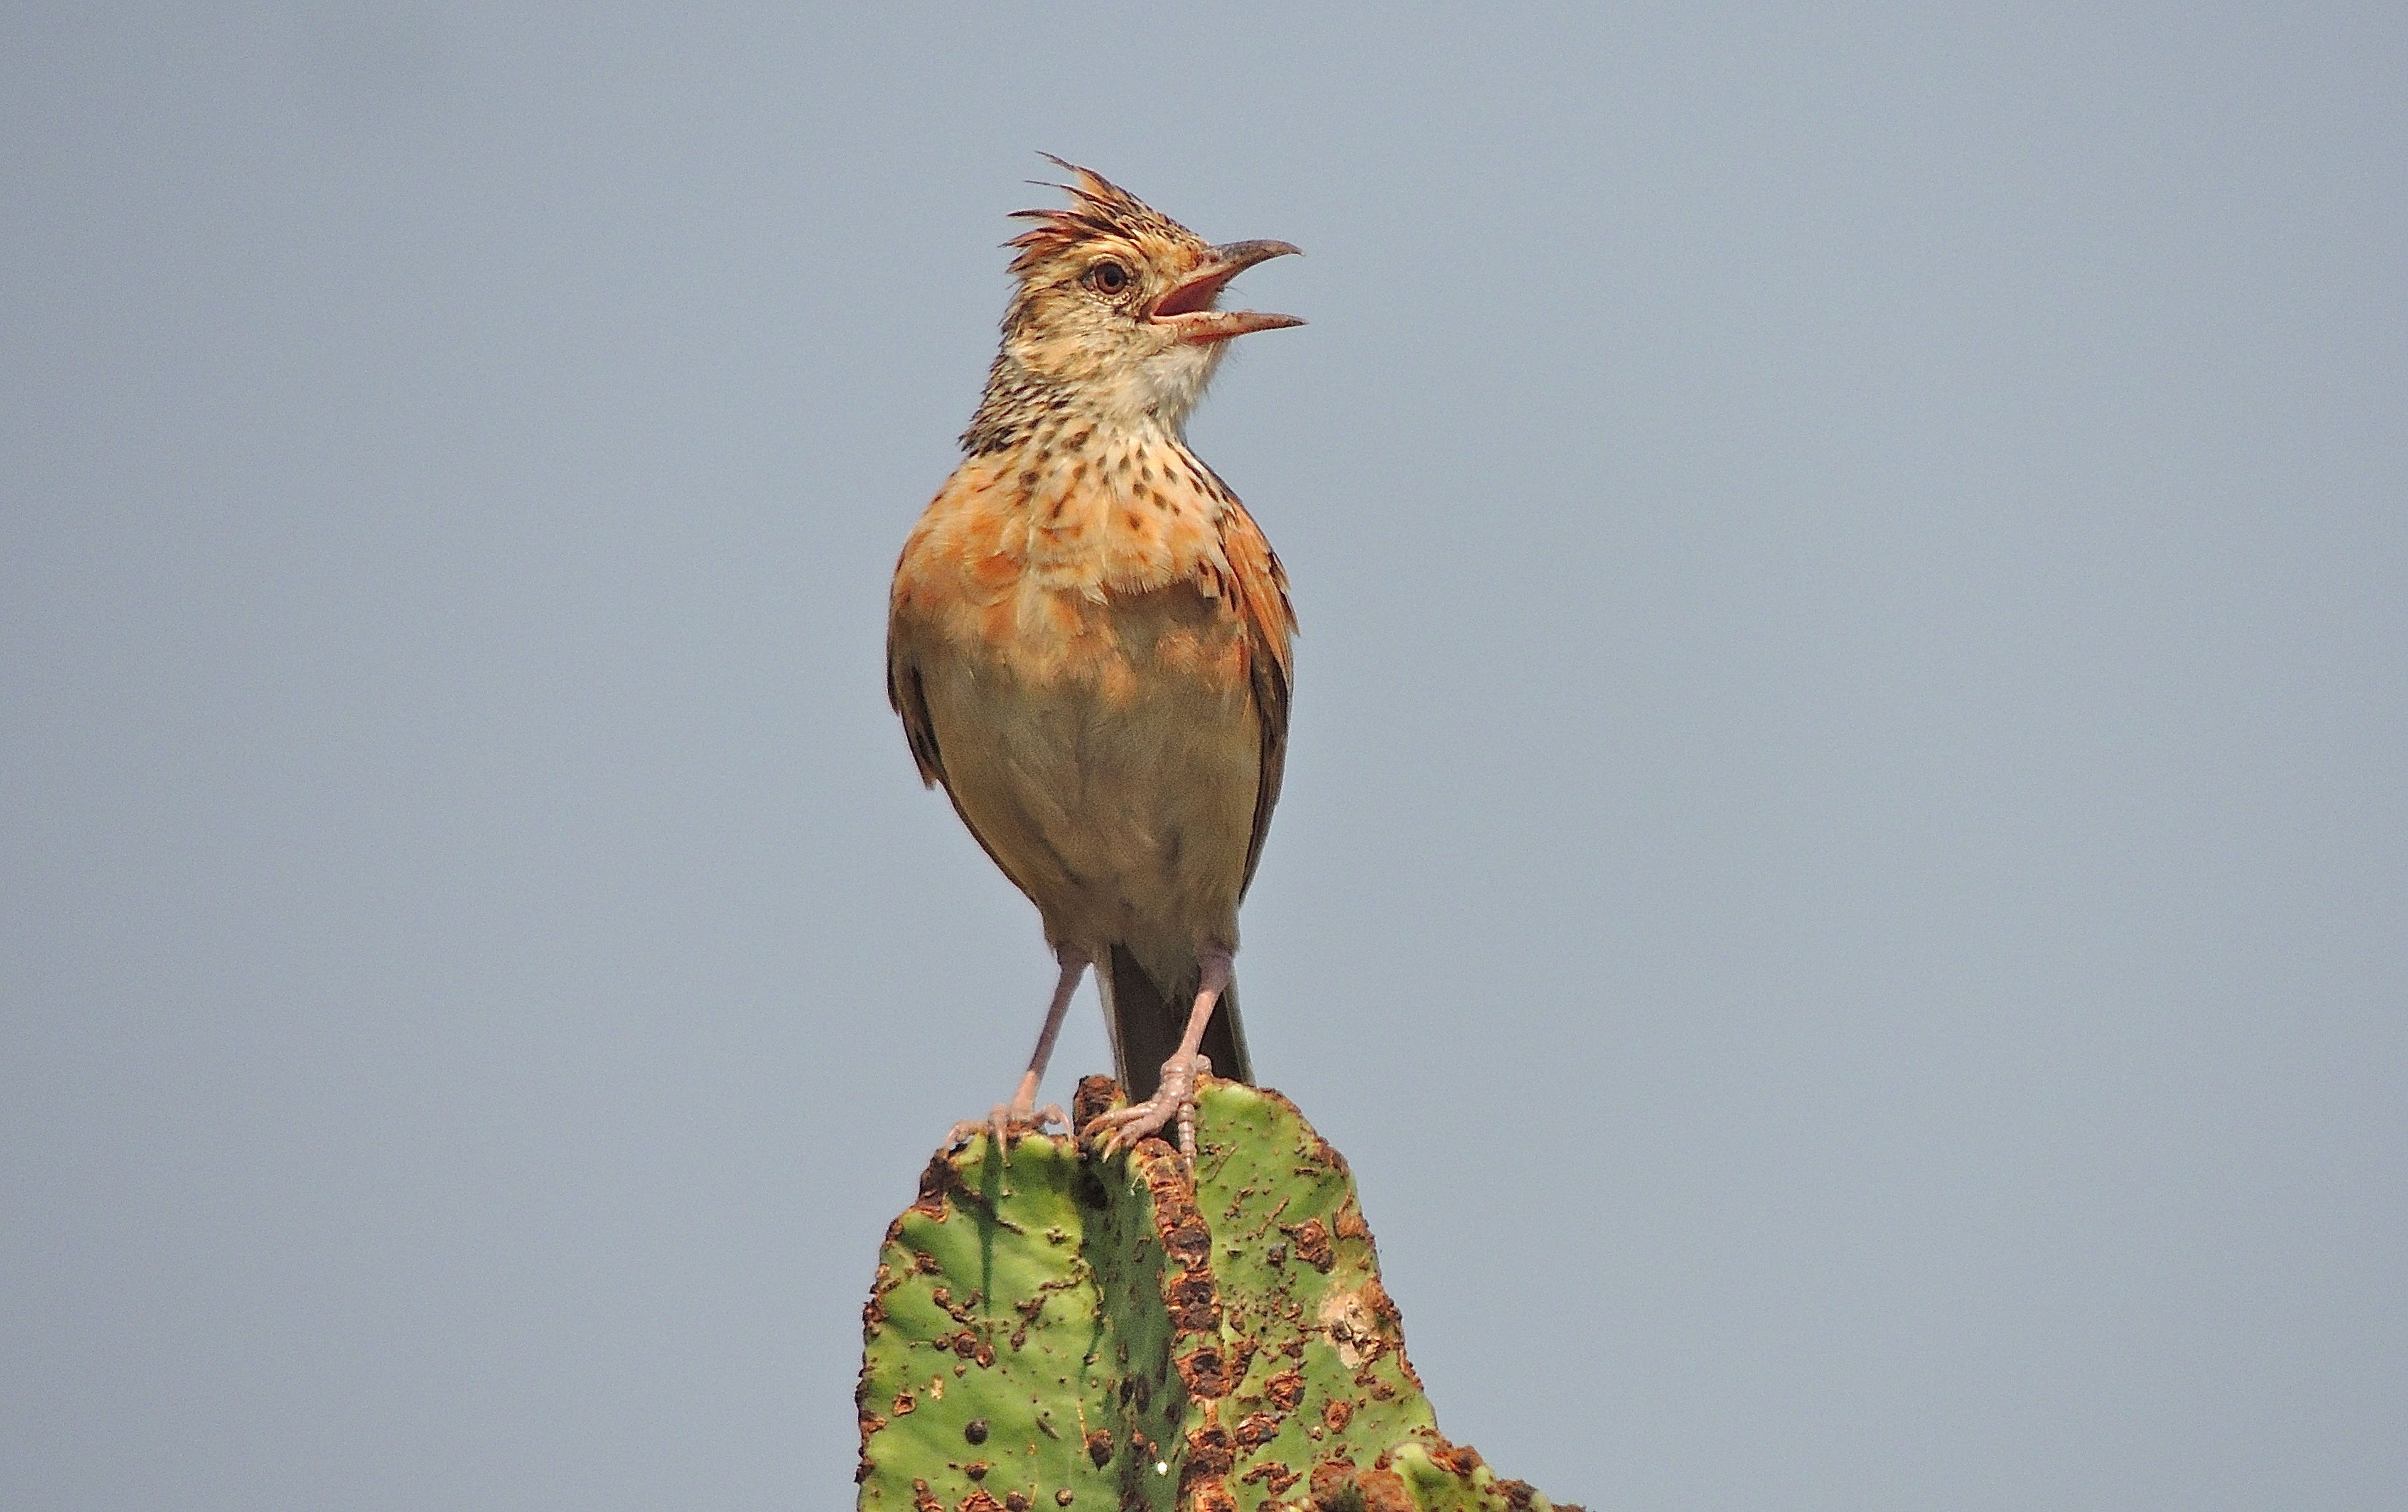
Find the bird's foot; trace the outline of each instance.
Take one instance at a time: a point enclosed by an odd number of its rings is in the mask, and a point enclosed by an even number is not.
[[[1070,1130],[1069,1118],[1058,1103],[1037,1109],[1031,1097],[995,1106],[985,1120],[966,1120],[954,1125],[946,1141],[948,1149],[959,1149],[982,1132],[992,1135],[994,1148],[1008,1159],[1010,1145],[1018,1138],[1045,1133],[1050,1126],[1058,1126],[1067,1135]]]
[[[1087,1124],[1082,1134],[1090,1139],[1104,1135],[1098,1153],[1105,1158],[1161,1130],[1176,1121],[1180,1152],[1192,1169],[1197,1150],[1195,1132],[1197,1076],[1211,1073],[1211,1059],[1201,1055],[1187,1057],[1175,1055],[1163,1064],[1160,1083],[1154,1096],[1145,1102],[1098,1115]]]

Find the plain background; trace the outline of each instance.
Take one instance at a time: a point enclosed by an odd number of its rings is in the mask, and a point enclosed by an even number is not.
[[[1283,551],[1304,621],[1292,761],[1240,962],[1258,1063],[1350,1158],[1443,1427],[1556,1497],[1638,1508],[2398,1507],[2408,1485],[2408,14],[2394,6],[1687,9],[522,7],[12,6],[0,24],[0,1498],[19,1508],[836,1507],[850,1505],[858,1310],[881,1231],[944,1128],[1009,1089],[1051,979],[1033,915],[914,773],[881,688],[884,592],[900,539],[953,463],[1002,310],[1008,210],[1051,201],[1040,148],[1094,165],[1214,239],[1276,236],[1309,251],[1248,275],[1241,298],[1312,324],[1246,339],[1192,430]],[[1054,1086],[1106,1060],[1084,995]]]

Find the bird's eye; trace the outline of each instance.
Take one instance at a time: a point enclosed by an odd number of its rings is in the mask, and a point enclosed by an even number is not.
[[[1116,261],[1106,260],[1098,263],[1088,271],[1087,280],[1091,286],[1105,294],[1118,294],[1127,287],[1131,278],[1126,268]]]

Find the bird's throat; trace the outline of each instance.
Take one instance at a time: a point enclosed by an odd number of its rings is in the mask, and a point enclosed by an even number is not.
[[[1050,349],[1039,343],[1035,361],[1015,348],[1023,343],[1008,340],[992,366],[982,402],[961,441],[969,455],[984,454],[1019,445],[1041,429],[1065,425],[1138,433],[1159,432],[1176,442],[1182,437],[1185,419],[1201,397],[1222,358],[1223,346],[1177,345],[1141,357]]]

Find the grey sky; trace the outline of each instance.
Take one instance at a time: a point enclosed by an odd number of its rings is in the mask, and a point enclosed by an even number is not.
[[[1443,1426],[1557,1497],[1647,1508],[2396,1507],[2408,1480],[2408,22],[2396,6],[1933,11],[1069,9],[949,9],[13,7],[0,43],[0,1484],[25,1508],[845,1506],[859,1309],[880,1233],[943,1129],[1008,1091],[1051,978],[1033,914],[914,774],[880,685],[884,591],[904,530],[952,465],[1002,308],[1005,212],[1045,200],[1039,148],[1093,165],[1209,236],[1300,243],[1244,289],[1312,325],[1247,338],[1192,429],[1281,549],[1303,622],[1292,758],[1239,965],[1258,1066],[1348,1155]],[[1091,993],[1075,1011],[1056,1087],[1108,1059]]]

